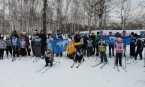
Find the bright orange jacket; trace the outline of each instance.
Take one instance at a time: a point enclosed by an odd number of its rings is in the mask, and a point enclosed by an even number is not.
[[[67,54],[69,55],[75,52],[76,52],[75,47],[76,46],[78,46],[82,43],[80,42],[76,43],[70,44],[67,45]]]

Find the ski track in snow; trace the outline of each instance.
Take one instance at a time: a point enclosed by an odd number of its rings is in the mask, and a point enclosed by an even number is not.
[[[41,71],[37,73],[36,71],[37,71],[45,66],[45,61],[41,59],[37,62],[33,63],[34,57],[30,60],[30,57],[26,57],[28,61],[18,60],[11,62],[12,59],[7,59],[5,55],[4,59],[5,58],[4,60],[0,60],[0,87],[144,87],[145,83],[145,75],[144,60],[138,60],[137,64],[134,65],[130,64],[126,64],[127,65],[126,72],[120,67],[118,67],[120,71],[119,73],[116,68],[116,66],[114,70],[114,59],[112,58],[108,58],[109,64],[108,66],[108,64],[101,69],[100,68],[103,64],[100,65],[93,68],[90,66],[98,64],[100,61],[99,57],[95,63],[96,57],[90,57],[89,59],[85,56],[85,61],[81,64],[79,68],[75,68],[78,64],[75,64],[73,68],[71,68],[73,61],[65,57],[59,58],[59,60],[55,56],[56,61],[59,61],[61,62],[56,64],[46,72],[42,73],[46,68]],[[125,60],[123,57],[122,63],[123,61],[123,66],[125,67]],[[126,62],[128,63],[134,60],[130,59]]]

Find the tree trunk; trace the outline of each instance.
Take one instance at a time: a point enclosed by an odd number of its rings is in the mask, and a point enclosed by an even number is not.
[[[43,30],[46,35],[46,27],[47,29],[46,20],[46,14],[47,4],[47,0],[44,0],[44,1],[43,14]]]

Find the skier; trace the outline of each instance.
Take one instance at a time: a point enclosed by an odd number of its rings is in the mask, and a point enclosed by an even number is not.
[[[23,32],[23,36],[26,43],[26,48],[27,52],[26,50],[26,55],[30,56],[30,51],[32,50],[28,47],[30,46],[29,38],[26,33],[27,32]]]
[[[137,57],[139,53],[140,59],[141,60],[142,60],[142,56],[143,46],[144,43],[142,39],[141,40],[141,36],[138,36],[137,40],[136,41],[136,45],[134,45],[138,47],[137,48],[135,55],[135,60],[137,60]]]
[[[6,45],[6,54],[8,59],[8,54],[10,53],[12,57],[12,50],[11,41],[9,37],[7,36],[5,41]]]
[[[95,38],[95,42],[96,52],[96,56],[99,56],[99,51],[98,44],[100,36],[100,32],[97,32],[97,36]]]
[[[117,38],[117,40],[114,46],[114,47],[116,51],[116,58],[115,65],[118,66],[118,59],[119,61],[119,65],[122,66],[122,57],[123,51],[125,47],[121,38]]]
[[[81,48],[79,46],[75,54],[74,58],[74,62],[77,63],[77,62],[81,63],[82,59],[84,61],[83,53]]]
[[[17,37],[16,39],[16,37],[12,35],[12,46],[13,52],[13,56],[15,59],[15,55],[16,53],[18,58],[19,56],[19,50],[18,52],[19,41]]]
[[[0,40],[0,60],[3,59],[4,51],[6,48],[6,44],[3,39],[3,37],[1,37]]]
[[[103,38],[100,38],[100,40],[98,44],[99,46],[100,55],[101,59],[101,62],[102,64],[104,59],[105,63],[109,62],[107,60],[106,52],[106,48],[107,44],[105,42]]]
[[[68,56],[70,59],[74,59],[74,55],[76,51],[75,48],[75,46],[79,46],[81,43],[82,42],[74,43],[73,42],[70,38],[68,41],[69,42],[66,49],[67,51]]]
[[[130,47],[130,57],[132,57],[130,58],[135,57],[135,45],[137,36],[138,35],[134,34],[134,32],[131,32],[132,42],[131,40]]]
[[[49,49],[47,49],[44,56],[46,64],[45,66],[49,66],[48,65],[49,62],[51,67],[53,65],[54,57],[54,56],[51,50]]]
[[[20,55],[22,56],[26,56],[26,42],[24,37],[22,37],[22,40],[20,42]]]
[[[88,41],[87,39],[87,57],[89,57],[93,55],[92,51],[94,50],[92,50],[93,46],[93,39],[92,41],[90,37]]]
[[[44,31],[42,29],[40,32],[40,35],[39,35],[41,39],[41,52],[42,56],[44,56],[46,48],[46,38],[47,40],[45,33],[44,35]]]
[[[114,56],[114,45],[110,44],[109,45],[109,55],[110,59],[112,57],[110,56]],[[109,35],[112,36],[113,36],[111,31],[110,33],[109,31]],[[112,55],[111,54],[111,48],[112,50]]]
[[[34,48],[36,35],[37,35],[37,31],[34,31],[34,32],[30,39],[31,41],[31,49],[32,47],[33,56],[35,56],[35,52]]]
[[[36,35],[36,37],[34,41],[34,53],[36,57],[41,57],[41,38],[39,38],[39,35]]]

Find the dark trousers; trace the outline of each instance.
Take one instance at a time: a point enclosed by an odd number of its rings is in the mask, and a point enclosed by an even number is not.
[[[69,55],[68,55],[70,59],[74,59],[75,52],[73,53]]]
[[[44,55],[45,55],[45,49],[46,49],[44,45],[42,45],[41,48],[41,54]]]
[[[13,48],[13,56],[14,58],[16,53],[18,58],[19,56],[18,46],[14,47]]]
[[[125,54],[126,50],[126,46],[125,45],[124,53],[124,57],[126,57],[126,52]]]
[[[57,53],[56,55],[58,58],[59,54],[62,58],[62,51],[61,53]]]
[[[136,61],[137,57],[139,53],[140,59],[142,59],[142,54],[143,48],[139,47],[137,47],[137,50],[135,55],[135,59]]]
[[[8,57],[9,52],[12,56],[12,47],[11,46],[7,46],[6,49],[6,54]]]
[[[36,58],[37,57],[41,57],[42,53],[41,55],[41,45],[35,45],[34,48]]]
[[[108,63],[106,53],[104,52],[100,52],[101,63],[102,61],[103,63],[103,59],[106,63],[107,61]]]
[[[130,45],[130,56],[136,57],[135,56],[135,45]]]
[[[78,61],[80,63],[83,58],[83,55],[78,56],[77,53],[75,57],[77,57],[73,60],[76,62]]]
[[[31,43],[32,52],[35,57],[35,50],[34,49],[35,45]]]
[[[114,56],[114,45],[109,45],[109,55],[111,58],[111,49],[112,51],[112,56]]]
[[[96,56],[99,56],[99,48],[97,43],[96,48]]]
[[[119,61],[119,65],[122,66],[122,53],[116,53],[116,63],[114,64],[118,65],[118,59]]]
[[[0,49],[0,59],[3,59],[4,51],[4,49]]]
[[[87,54],[88,58],[90,55],[91,57],[93,53],[92,52],[92,47],[87,47]]]
[[[26,56],[26,48],[20,48],[20,55],[22,56]]]
[[[27,51],[26,54],[26,55],[30,56],[30,51],[28,46],[26,46]]]
[[[47,66],[49,62],[50,64],[51,67],[53,63],[53,60],[48,60],[51,58],[45,57],[45,61]]]

